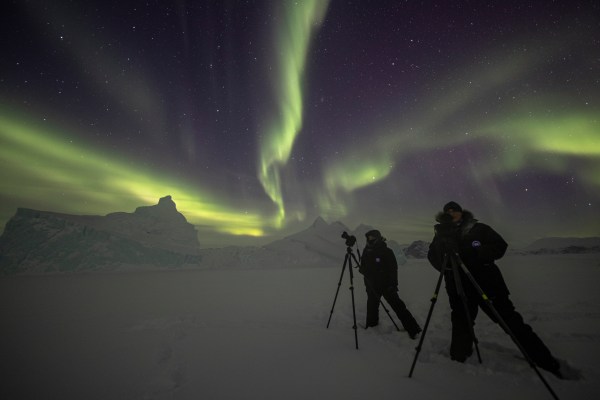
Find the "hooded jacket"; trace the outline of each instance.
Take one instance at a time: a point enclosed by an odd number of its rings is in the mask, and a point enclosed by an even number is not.
[[[503,257],[507,249],[508,245],[501,236],[488,225],[478,222],[470,211],[463,210],[461,222],[454,223],[443,213],[437,214],[436,219],[439,223],[435,225],[435,235],[429,248],[428,257],[429,261],[436,269],[441,270],[445,254],[449,248],[457,250],[459,254],[460,259],[483,289],[497,293],[502,292],[508,294],[508,290],[499,269],[494,261]],[[446,273],[446,279],[451,278],[451,273]]]
[[[375,244],[366,246],[363,251],[359,271],[362,274],[374,285],[380,288],[392,287],[397,287],[398,283],[397,274],[398,267],[396,258],[393,252],[387,245],[384,240],[378,240]]]

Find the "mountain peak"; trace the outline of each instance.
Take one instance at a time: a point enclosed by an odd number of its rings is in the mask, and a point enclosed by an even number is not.
[[[313,228],[317,228],[324,227],[328,226],[327,222],[320,216],[318,216],[315,220],[311,226]]]
[[[134,213],[139,215],[150,216],[156,218],[168,220],[172,219],[179,220],[187,222],[184,216],[177,211],[176,205],[171,196],[170,195],[160,198],[158,204],[151,206],[142,206],[137,208]]]
[[[158,206],[163,207],[171,208],[176,210],[176,205],[174,201],[172,199],[171,195],[168,195],[159,199]]]
[[[355,231],[367,231],[375,229],[373,226],[362,223],[360,223],[355,229]]]

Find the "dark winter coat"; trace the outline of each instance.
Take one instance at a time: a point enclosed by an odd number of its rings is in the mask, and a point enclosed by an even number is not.
[[[397,273],[398,269],[397,260],[392,250],[388,248],[386,242],[382,240],[376,243],[372,246],[368,245],[364,248],[359,269],[359,272],[364,275],[367,280],[379,291],[390,288],[396,288],[398,284]]]
[[[441,269],[446,249],[451,248],[457,249],[461,260],[481,287],[491,295],[508,295],[509,292],[499,269],[494,261],[503,257],[508,246],[504,239],[488,225],[478,222],[469,211],[464,210],[462,220],[456,224],[446,220],[442,212],[435,218],[440,224],[435,225],[435,235],[429,248],[428,257],[431,264],[437,269]],[[451,272],[446,271],[446,281],[453,280]]]

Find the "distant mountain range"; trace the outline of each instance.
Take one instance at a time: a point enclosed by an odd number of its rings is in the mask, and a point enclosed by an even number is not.
[[[566,238],[550,237],[537,240],[530,245],[522,249],[516,250],[517,253],[526,254],[569,254],[592,253],[596,253],[600,252],[600,237],[576,238],[571,237]]]
[[[223,248],[200,249],[195,228],[177,210],[171,196],[165,196],[154,206],[139,207],[132,213],[119,212],[101,216],[80,216],[20,208],[7,224],[0,240],[0,274],[99,271],[131,269],[197,268],[276,268],[280,266],[319,267],[327,266],[342,267],[347,251],[346,239],[341,238],[343,231],[356,238],[356,243],[351,249],[358,260],[365,243],[365,233],[374,227],[362,224],[352,231],[340,222],[328,223],[319,216],[307,229],[260,247],[247,247],[231,246]],[[600,252],[600,238],[548,238],[539,240],[526,248],[516,251],[520,254],[548,254]],[[399,265],[404,265],[409,258],[426,259],[429,242],[419,241],[403,246],[390,239],[387,244],[395,253]]]
[[[415,241],[409,245],[403,248],[403,251],[407,258],[411,258],[422,259],[427,258],[429,247],[430,242],[420,241]]]
[[[586,238],[544,238],[538,240],[526,247],[515,249],[509,247],[509,251],[514,254],[529,255],[554,254],[573,254],[596,253],[600,253],[600,237],[590,237]],[[401,249],[408,259],[412,258],[419,259],[427,258],[427,254],[429,246],[429,242],[420,241],[416,241]]]

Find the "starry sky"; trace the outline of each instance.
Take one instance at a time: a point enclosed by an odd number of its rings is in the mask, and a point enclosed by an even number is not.
[[[403,243],[432,239],[434,216],[446,201],[454,200],[500,232],[513,246],[524,245],[544,236],[600,236],[600,4],[595,1],[353,1],[345,0],[217,1],[92,1],[6,0],[0,7],[0,171],[0,222],[3,226],[19,207],[77,214],[102,215],[157,203],[159,198],[170,194],[179,209],[198,230],[201,247],[264,244],[308,227],[320,215],[328,222],[341,221],[351,229],[362,223],[379,228],[386,237]]]

